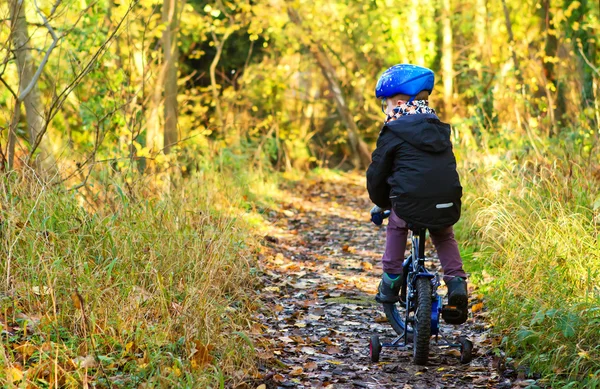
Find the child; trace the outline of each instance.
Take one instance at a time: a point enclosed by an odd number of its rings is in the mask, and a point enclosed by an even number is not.
[[[450,324],[462,324],[467,320],[468,304],[466,277],[452,227],[459,219],[462,192],[450,138],[450,126],[440,121],[427,101],[434,84],[434,75],[431,70],[414,65],[400,64],[386,70],[377,83],[376,96],[382,100],[382,109],[387,117],[378,139],[367,174],[367,186],[371,200],[376,204],[370,213],[378,213],[386,209],[392,210],[387,228],[385,252],[382,259],[383,273],[376,298],[379,303],[397,303],[402,276],[402,267],[409,228],[423,227],[428,229],[444,272],[444,280],[448,288],[448,304],[456,307],[462,314],[456,319],[444,318]]]

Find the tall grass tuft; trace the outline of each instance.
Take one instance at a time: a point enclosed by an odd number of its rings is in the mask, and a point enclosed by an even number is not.
[[[478,262],[495,278],[487,288],[495,329],[503,335],[504,345],[511,354],[546,376],[554,384],[577,388],[600,387],[600,346],[597,341],[600,334],[600,251],[598,207],[597,197],[600,186],[592,166],[579,166],[566,158],[553,160],[531,157],[524,160],[506,162],[497,159],[493,168],[471,165],[465,167],[463,177],[467,187],[466,216],[462,226],[473,226],[480,252]]]
[[[249,184],[248,177],[220,171],[199,169],[184,179],[172,173],[160,193],[149,190],[155,183],[152,178],[115,176],[90,188],[85,196],[14,175],[3,176],[0,183],[1,211],[0,243],[5,257],[0,264],[0,317],[4,326],[0,365],[2,387],[10,387],[25,382],[35,387],[80,387],[93,384],[103,387],[216,387],[223,378],[237,382],[252,372],[254,351],[244,334],[249,328],[249,316],[254,304],[250,293],[253,283],[252,239],[244,222],[240,217],[245,189]]]

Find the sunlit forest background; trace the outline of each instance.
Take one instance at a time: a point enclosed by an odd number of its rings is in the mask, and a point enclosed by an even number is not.
[[[78,355],[128,353],[145,346],[133,371],[145,380],[164,379],[167,370],[174,381],[199,382],[221,375],[232,379],[252,369],[252,350],[219,334],[244,330],[253,307],[240,284],[252,284],[252,221],[237,219],[238,212],[257,211],[287,171],[297,174],[316,169],[365,170],[384,118],[373,91],[380,72],[397,63],[414,63],[434,69],[437,83],[429,101],[442,120],[449,122],[465,191],[465,213],[457,229],[475,280],[487,286],[492,322],[503,337],[501,347],[556,380],[600,382],[600,348],[597,343],[600,269],[600,161],[598,150],[600,115],[600,6],[595,0],[424,0],[414,4],[389,0],[266,0],[262,1],[136,0],[11,0],[0,3],[0,160],[2,168],[2,227],[3,261],[0,265],[3,321],[33,320],[51,336],[6,343],[0,360],[11,384],[21,379],[25,363],[15,365],[10,348],[27,344],[26,357],[36,356],[28,377],[78,387],[88,374],[64,362]],[[185,315],[173,317],[168,296],[176,296]],[[216,355],[220,368],[196,375]],[[184,360],[177,367],[163,355],[165,349]],[[232,300],[242,301],[241,308],[226,310]],[[61,364],[60,374],[42,375]]]

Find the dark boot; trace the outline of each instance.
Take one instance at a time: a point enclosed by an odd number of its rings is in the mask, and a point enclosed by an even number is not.
[[[382,303],[395,303],[399,301],[399,294],[401,286],[402,280],[402,275],[400,275],[394,279],[390,277],[384,272],[381,280],[378,287],[378,292],[375,298],[377,302]]]
[[[442,316],[445,321],[450,324],[462,324],[467,320],[468,312],[468,293],[466,280],[460,277],[456,277],[446,283],[448,290],[448,304],[442,309]]]

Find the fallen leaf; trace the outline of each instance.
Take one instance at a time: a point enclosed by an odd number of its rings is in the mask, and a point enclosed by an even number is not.
[[[277,265],[283,265],[285,262],[284,257],[282,253],[277,253],[273,262]]]
[[[51,293],[52,291],[52,289],[50,287],[46,286],[42,286],[41,288],[38,286],[33,286],[32,289],[33,293],[39,296],[47,295]]]
[[[299,366],[297,366],[293,368],[289,374],[292,376],[297,376],[303,374],[303,368]]]
[[[325,310],[322,308],[315,308],[312,312],[313,315],[318,316],[324,316],[325,314]]]
[[[257,387],[255,388],[258,389],[266,389],[266,385],[264,384],[262,384]]]
[[[310,362],[306,362],[303,367],[304,367],[305,370],[310,371],[317,369],[318,367],[317,363],[313,361],[308,361]]]
[[[338,354],[342,353],[341,352],[340,348],[336,346],[327,346],[326,349],[327,353],[331,355]]]
[[[279,374],[276,374],[272,377],[273,381],[280,383],[285,381],[285,377],[283,375]]]
[[[302,353],[310,355],[314,355],[316,352],[314,348],[310,347],[302,347],[301,350]]]
[[[276,292],[280,292],[280,288],[275,286],[268,286],[270,287],[265,287],[264,289],[265,291]]]
[[[72,358],[72,362],[76,368],[93,368],[97,366],[97,363],[93,355],[88,355],[86,356],[79,356],[73,359]]]
[[[264,360],[269,360],[273,358],[274,358],[274,354],[272,352],[268,351],[263,351],[257,353],[258,358]]]
[[[71,293],[71,297],[73,302],[74,307],[77,309],[82,309],[83,304],[83,300],[82,298],[77,291],[75,291]]]
[[[471,309],[473,313],[476,313],[482,310],[484,305],[483,303],[477,303],[472,306]]]
[[[211,345],[205,345],[199,341],[197,339],[194,343],[194,347],[192,350],[192,361],[196,366],[201,367],[206,365],[212,363],[213,357],[209,354],[215,347]]]
[[[348,245],[344,245],[342,248],[343,251],[345,252],[352,253],[356,253],[356,248]]]
[[[36,347],[30,343],[26,342],[22,344],[15,347],[15,351],[20,353],[24,359],[28,359],[36,350]]]
[[[11,366],[13,367],[8,367],[6,370],[6,376],[9,382],[13,383],[22,380],[23,376],[23,372],[18,368],[15,366]]]
[[[328,345],[333,345],[333,343],[329,337],[324,337],[320,339],[322,342]]]
[[[304,300],[306,301],[302,301],[301,304],[304,307],[309,307],[314,305],[318,303],[318,301],[316,300]]]

